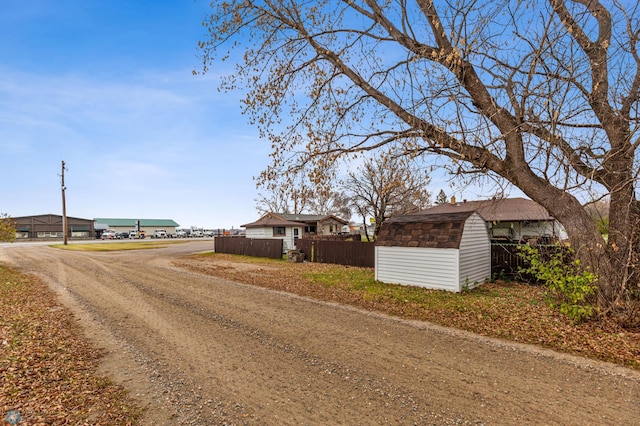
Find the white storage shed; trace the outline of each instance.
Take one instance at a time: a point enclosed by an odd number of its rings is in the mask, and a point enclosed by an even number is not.
[[[466,288],[473,288],[491,277],[491,250],[490,239],[484,219],[474,212],[467,212],[440,214],[431,214],[425,213],[405,215],[390,219],[383,224],[375,243],[375,278],[381,282],[408,285],[459,292]]]

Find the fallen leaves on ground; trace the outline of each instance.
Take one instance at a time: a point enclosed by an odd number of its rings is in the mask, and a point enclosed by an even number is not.
[[[141,411],[127,396],[124,390],[96,372],[101,353],[86,342],[72,314],[58,303],[55,296],[48,287],[35,276],[21,274],[11,269],[0,265],[0,373],[0,418],[4,422],[10,419],[20,425],[61,425],[65,424],[118,425],[127,425],[139,418]]]
[[[542,347],[617,364],[640,370],[640,334],[624,330],[614,323],[595,320],[577,324],[550,307],[546,301],[543,287],[504,281],[484,284],[472,290],[458,294],[443,291],[378,283],[373,280],[374,269],[311,263],[292,263],[276,260],[260,259],[216,253],[190,256],[174,262],[178,266],[226,279],[293,293],[322,300],[345,304],[408,319],[426,321],[483,335]],[[367,277],[367,284],[354,284],[354,280]]]

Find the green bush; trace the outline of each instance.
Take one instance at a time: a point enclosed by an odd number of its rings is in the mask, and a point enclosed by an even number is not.
[[[597,275],[586,269],[581,268],[579,259],[574,259],[574,250],[570,248],[559,247],[555,252],[550,255],[548,260],[542,258],[538,249],[531,246],[520,246],[518,255],[522,257],[528,264],[528,268],[520,268],[520,272],[533,275],[540,281],[544,283],[548,291],[550,305],[569,317],[577,323],[589,319],[594,313],[592,298],[596,291]]]

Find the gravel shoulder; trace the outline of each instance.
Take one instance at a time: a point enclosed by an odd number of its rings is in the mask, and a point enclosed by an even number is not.
[[[169,245],[163,249],[105,253],[71,252],[40,246],[0,248],[0,260],[42,277],[81,322],[90,341],[107,351],[101,369],[127,388],[146,409],[142,424],[492,424],[571,425],[594,424],[633,424],[640,419],[640,373],[621,367],[435,326],[424,322],[399,320],[376,313],[225,280],[176,266],[172,261],[184,255],[211,249],[208,241]]]

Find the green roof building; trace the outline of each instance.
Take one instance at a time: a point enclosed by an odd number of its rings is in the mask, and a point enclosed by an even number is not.
[[[134,229],[145,232],[148,235],[153,235],[156,230],[164,230],[167,235],[174,235],[176,230],[180,225],[171,219],[138,219],[116,218],[94,218],[94,226],[96,230],[102,230],[111,229],[117,232],[128,232]]]

